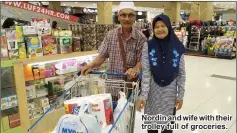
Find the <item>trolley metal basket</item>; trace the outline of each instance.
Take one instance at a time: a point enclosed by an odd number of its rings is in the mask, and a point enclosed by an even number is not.
[[[65,85],[65,92],[59,97],[56,100],[45,113],[42,114],[31,126],[28,130],[28,133],[40,133],[44,132],[47,133],[51,132],[54,127],[51,127],[52,129],[47,129],[50,131],[43,131],[41,128],[41,123],[46,122],[48,120],[44,120],[46,115],[50,113],[56,113],[58,119],[63,115],[62,111],[58,113],[58,109],[61,107],[62,110],[63,106],[63,101],[71,99],[75,97],[81,97],[95,94],[104,93],[111,93],[114,107],[115,108],[116,106],[120,91],[124,92],[128,98],[128,99],[122,110],[119,114],[119,116],[115,119],[113,124],[110,130],[109,129],[109,133],[117,133],[121,132],[126,133],[133,133],[134,129],[135,119],[136,105],[136,101],[138,94],[139,88],[139,84],[140,80],[139,79],[135,82],[127,82],[123,80],[111,78],[107,78],[113,76],[119,77],[117,76],[122,77],[126,76],[125,74],[121,73],[111,73],[94,71],[89,74],[89,76],[81,76],[80,72],[78,72],[75,76],[73,81],[69,82]],[[97,89],[96,89],[92,86],[96,84],[102,84],[103,88],[97,87]],[[95,77],[91,75],[99,75],[99,77]],[[58,121],[54,121],[55,127]]]

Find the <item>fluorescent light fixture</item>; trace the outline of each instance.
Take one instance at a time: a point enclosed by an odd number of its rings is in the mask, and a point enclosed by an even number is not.
[[[77,3],[79,2],[74,2]]]
[[[142,15],[142,12],[138,12],[138,15]]]
[[[67,4],[62,4],[65,6]]]

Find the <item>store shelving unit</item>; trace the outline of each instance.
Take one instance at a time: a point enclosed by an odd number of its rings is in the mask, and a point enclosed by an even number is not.
[[[200,41],[200,31],[196,26],[192,26],[193,29],[195,29],[191,31],[191,36],[189,46],[189,50],[194,51],[199,51],[200,43],[199,39]]]
[[[30,126],[30,125],[34,123],[37,119],[37,117],[32,119],[29,119],[28,103],[27,95],[25,90],[26,90],[24,74],[24,66],[29,64],[33,64],[43,62],[49,62],[53,61],[71,59],[90,55],[91,56],[96,55],[98,51],[89,51],[85,52],[75,52],[67,54],[62,54],[46,56],[30,58],[27,59],[3,61],[2,66],[3,67],[9,66],[13,68],[14,73],[14,77],[16,93],[18,98],[18,105],[21,123],[21,126],[16,128],[17,129],[11,129],[11,132],[10,131],[4,132],[3,133],[15,133],[28,132],[26,131]],[[36,128],[37,130],[41,130],[36,132],[44,132],[50,130],[55,127],[56,123],[57,123],[59,118],[64,114],[64,109],[62,108],[50,113],[43,118],[41,123],[38,126],[42,127],[40,128]],[[22,130],[23,131],[18,131],[18,130]],[[34,132],[33,130],[32,133]]]

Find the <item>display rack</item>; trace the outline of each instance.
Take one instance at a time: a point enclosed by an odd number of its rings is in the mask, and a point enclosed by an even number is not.
[[[200,40],[199,42],[200,38],[200,29],[199,31],[198,27],[194,26],[192,26],[191,35],[189,46],[189,50],[194,51],[199,51],[200,44]]]
[[[60,60],[64,60],[82,57],[85,56],[92,56],[97,55],[97,51],[89,51],[85,52],[76,52],[68,54],[63,54],[38,57],[28,59],[14,60],[12,64],[8,63],[4,64],[12,65],[14,73],[14,78],[16,86],[16,93],[18,98],[18,102],[19,112],[21,123],[21,127],[17,127],[16,129],[12,129],[11,131],[12,132],[8,131],[2,133],[19,133],[26,132],[30,125],[34,123],[37,118],[29,119],[28,103],[27,94],[24,88],[26,88],[25,84],[24,67],[25,66],[29,64],[36,64],[40,63],[49,62]],[[42,120],[46,122],[41,122],[42,126],[42,127],[39,132],[45,132],[45,131],[53,129],[61,115],[57,114],[62,114],[63,116],[64,110],[63,108],[62,108],[48,114],[48,115]],[[2,61],[5,62],[11,62],[9,61]],[[19,131],[20,132],[15,132],[15,131]],[[50,121],[50,123],[47,122]],[[21,131],[18,130],[23,130]]]

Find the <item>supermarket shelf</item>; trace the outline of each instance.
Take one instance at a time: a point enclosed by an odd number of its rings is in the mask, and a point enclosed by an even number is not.
[[[21,63],[25,64],[29,64],[41,62],[45,62],[49,61],[58,60],[70,58],[82,56],[97,54],[97,51],[88,51],[84,52],[75,52],[68,54],[61,54],[46,56],[37,57],[24,59],[13,60],[9,60],[1,61],[1,67],[11,67],[15,64]]]
[[[70,58],[73,58],[81,56],[85,56],[90,55],[97,54],[97,51],[88,51],[84,52],[75,52],[67,54],[61,54],[55,55],[45,56],[30,58],[19,60],[19,63],[26,64],[30,64],[42,62],[46,62],[50,61],[59,60]]]
[[[3,133],[23,133],[22,127],[21,126],[17,126],[19,127],[14,128],[4,131],[0,132]]]

